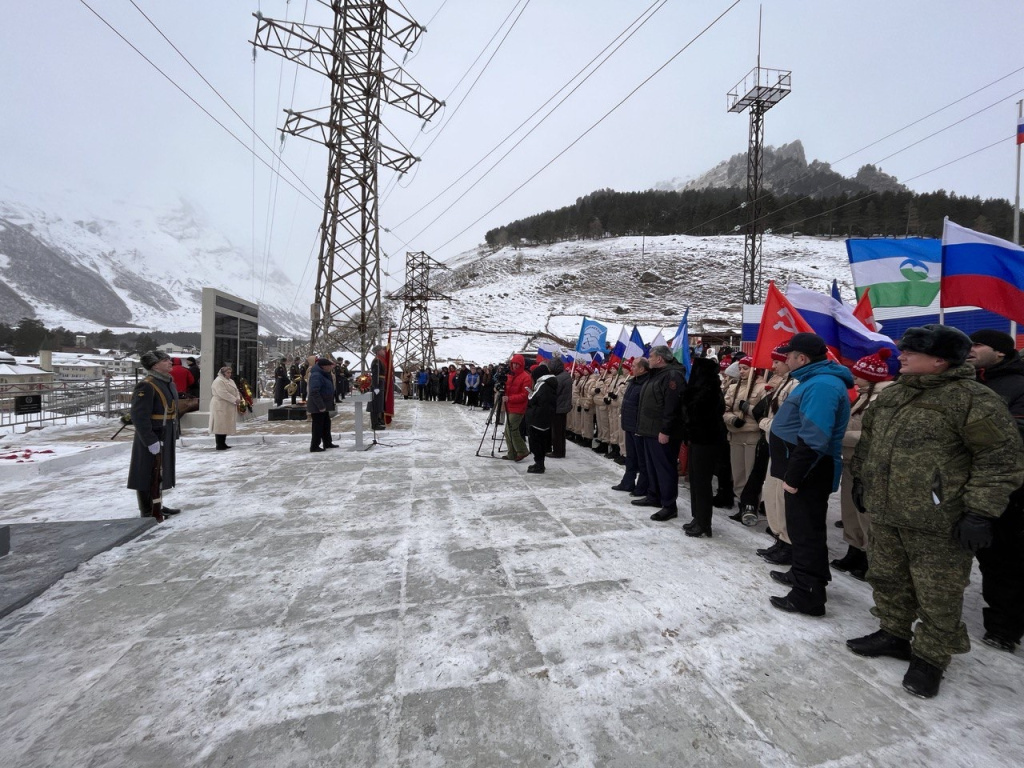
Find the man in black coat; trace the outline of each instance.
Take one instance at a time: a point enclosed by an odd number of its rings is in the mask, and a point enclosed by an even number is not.
[[[282,357],[276,367],[274,373],[274,389],[273,393],[275,405],[278,407],[282,406],[285,396],[285,387],[289,384],[288,374],[284,359]]]
[[[684,368],[673,356],[668,346],[660,345],[652,348],[648,357],[651,369],[650,379],[641,391],[639,404],[636,433],[643,441],[647,464],[649,485],[647,497],[631,502],[637,506],[660,507],[650,518],[656,521],[664,521],[677,517],[678,475],[678,458],[684,431],[681,399],[686,386]]]
[[[712,537],[713,496],[712,481],[722,446],[727,443],[727,430],[721,415],[725,409],[725,402],[721,388],[717,362],[704,358],[697,358],[693,363],[690,377],[682,399],[685,425],[685,435],[689,445],[688,466],[692,520],[683,526],[687,537]]]
[[[385,419],[385,402],[389,375],[386,359],[386,347],[376,345],[373,349],[374,358],[370,365],[372,399],[370,406],[372,429],[377,430],[382,430],[386,428]]]
[[[993,522],[993,542],[991,547],[979,550],[976,554],[982,575],[982,593],[988,606],[983,610],[985,633],[982,641],[992,647],[1013,653],[1024,635],[1024,486],[1011,494],[1006,511]],[[984,329],[971,334],[972,347],[966,361],[977,369],[977,380],[991,389],[1005,400],[1019,430],[1024,438],[1024,363],[1010,335],[996,330]]]
[[[544,364],[555,378],[557,385],[556,407],[552,423],[551,438],[552,442],[550,456],[552,458],[565,458],[566,439],[565,434],[568,413],[572,407],[572,381],[571,376],[560,359],[554,358]]]
[[[172,361],[168,355],[157,350],[142,354],[141,363],[147,374],[134,388],[131,405],[131,418],[135,433],[133,442],[127,488],[136,490],[139,509],[142,517],[153,517],[153,474],[157,457],[161,457],[161,491],[175,487],[175,440],[177,436],[177,416],[178,394],[170,375]],[[180,510],[161,505],[163,515],[176,515]]]
[[[617,485],[612,486],[612,490],[625,491],[635,496],[646,497],[648,489],[646,459],[642,440],[636,436],[640,395],[651,374],[647,358],[637,358],[633,363],[632,375],[622,399],[620,418],[620,425],[625,437],[626,452],[625,459],[625,469],[623,477]]]
[[[188,389],[187,396],[191,398],[200,398],[200,369],[194,356],[186,358],[187,367],[193,378],[193,383]]]
[[[541,364],[534,367],[530,374],[533,380],[533,386],[529,393],[525,420],[528,430],[528,439],[530,450],[534,457],[534,463],[528,467],[527,472],[537,474],[545,472],[545,456],[551,445],[551,429],[557,407],[557,381],[545,365]]]

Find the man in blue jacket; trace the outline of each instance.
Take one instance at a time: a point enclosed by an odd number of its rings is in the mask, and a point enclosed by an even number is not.
[[[789,572],[771,571],[772,579],[791,587],[788,596],[770,598],[772,605],[783,611],[819,617],[825,614],[826,587],[830,579],[826,531],[828,496],[838,488],[842,469],[841,452],[842,441],[850,416],[849,388],[853,385],[852,375],[843,365],[827,359],[827,348],[823,339],[814,333],[798,333],[778,350],[786,355],[786,362],[797,384],[779,410],[770,428],[771,475],[781,480],[784,492],[787,528],[792,544],[792,566]]]

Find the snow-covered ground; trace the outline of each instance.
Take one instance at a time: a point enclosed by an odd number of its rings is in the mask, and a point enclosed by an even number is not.
[[[954,659],[937,700],[918,701],[900,688],[905,663],[854,657],[843,640],[875,630],[869,586],[836,573],[824,620],[792,616],[771,609],[767,596],[781,593],[753,549],[770,543],[762,528],[747,529],[716,513],[714,539],[687,539],[680,526],[689,516],[684,493],[680,519],[658,525],[611,487],[621,468],[575,445],[543,475],[526,475],[526,464],[475,457],[487,414],[448,404],[399,401],[397,422],[370,451],[309,454],[302,442],[270,442],[216,453],[207,442],[178,452],[178,486],[167,498],[184,513],[125,546],[94,557],[26,607],[0,621],[0,762],[6,768],[30,766],[530,766],[990,766],[1017,765],[1024,750],[1024,660],[981,645]],[[113,518],[136,515],[133,494],[125,489],[126,456],[101,457],[54,476],[6,479],[0,522]],[[969,587],[964,616],[973,639],[981,633],[978,579]],[[844,554],[840,531],[828,525],[832,555]]]
[[[447,263],[451,272],[433,271],[430,285],[452,301],[431,301],[430,310],[438,361],[470,360],[479,363],[500,362],[525,345],[536,343],[536,334],[545,332],[574,344],[584,315],[608,325],[608,341],[615,342],[624,324],[628,332],[635,323],[648,343],[660,330],[667,340],[673,336],[684,311],[688,308],[691,336],[697,336],[706,324],[708,331],[735,332],[738,340],[742,319],[743,236],[704,237],[672,235],[645,238],[621,237],[494,250],[482,248],[459,255]],[[809,289],[827,292],[835,278],[846,300],[854,300],[852,279],[844,241],[807,237],[784,237],[764,236],[762,258],[764,278],[784,287],[792,279]]]

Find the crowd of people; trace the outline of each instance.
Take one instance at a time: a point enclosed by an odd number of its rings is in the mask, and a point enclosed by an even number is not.
[[[528,366],[525,355],[514,354],[506,364],[403,371],[400,383],[402,397],[494,410],[504,416],[505,461],[520,462],[533,455],[527,473],[545,474],[548,459],[564,459],[568,441],[590,449],[623,466],[623,475],[611,490],[628,494],[633,506],[652,508],[651,520],[664,523],[679,516],[680,477],[684,477],[691,516],[682,529],[691,538],[712,538],[715,508],[730,511],[729,520],[753,527],[763,518],[775,542],[755,553],[776,568],[767,574],[787,592],[769,598],[772,606],[789,614],[824,617],[832,569],[871,585],[878,631],[846,641],[851,652],[866,657],[888,656],[910,662],[902,684],[912,695],[934,697],[953,655],[968,652],[970,644],[962,618],[963,598],[975,556],[981,569],[986,645],[1014,653],[1024,634],[1024,364],[1011,335],[987,328],[968,335],[947,325],[909,328],[898,343],[898,362],[884,349],[844,365],[832,357],[821,336],[799,332],[771,352],[772,370],[758,370],[741,350],[693,348],[685,366],[667,346],[653,346],[645,357],[609,364],[567,365],[557,357]],[[161,352],[143,355],[147,375],[133,396],[132,419],[137,426],[128,487],[136,490],[142,515],[154,508],[152,469],[161,463],[164,489],[174,486],[174,429],[178,398],[172,361]],[[275,373],[275,402],[302,396],[311,420],[311,453],[338,447],[331,440],[330,412],[353,386],[347,364],[313,356],[302,365],[281,361]],[[220,450],[233,432],[239,393],[226,366],[214,381],[210,424]],[[372,393],[371,418],[374,428],[386,428],[384,393],[391,370],[384,348],[377,346],[364,389]],[[846,554],[829,562],[826,521],[830,496],[838,491]]]
[[[528,473],[545,473],[547,459],[564,458],[567,439],[623,465],[623,477],[611,490],[628,493],[634,506],[652,508],[651,520],[662,522],[678,517],[679,477],[686,477],[692,518],[682,526],[688,537],[712,537],[713,509],[736,510],[729,519],[753,527],[764,517],[775,543],[755,552],[774,567],[768,576],[787,590],[769,601],[784,613],[824,617],[832,568],[871,585],[879,630],[846,642],[851,652],[868,657],[890,656],[909,662],[903,685],[912,695],[934,697],[953,655],[970,650],[961,607],[973,560],[977,556],[983,577],[985,644],[1013,653],[1024,635],[1024,367],[1011,336],[988,328],[969,336],[947,325],[910,328],[899,342],[898,371],[886,348],[845,365],[833,359],[821,336],[800,332],[772,352],[772,371],[756,370],[741,350],[720,349],[721,359],[703,349],[690,349],[689,374],[668,346],[654,346],[646,356],[621,364],[566,367],[559,359],[527,367],[522,354],[510,357],[504,390],[506,460],[519,462],[533,454]],[[829,562],[826,518],[830,496],[838,490],[846,554]]]

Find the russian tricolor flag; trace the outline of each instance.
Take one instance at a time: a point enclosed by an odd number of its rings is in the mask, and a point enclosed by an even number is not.
[[[1024,143],[1024,118],[1019,118],[1017,128],[1017,139],[1016,143],[1019,145]]]
[[[940,307],[974,306],[994,312],[1024,325],[1024,248],[1008,241],[962,227],[950,221],[947,216],[944,220],[942,244],[942,274],[940,296]]]

